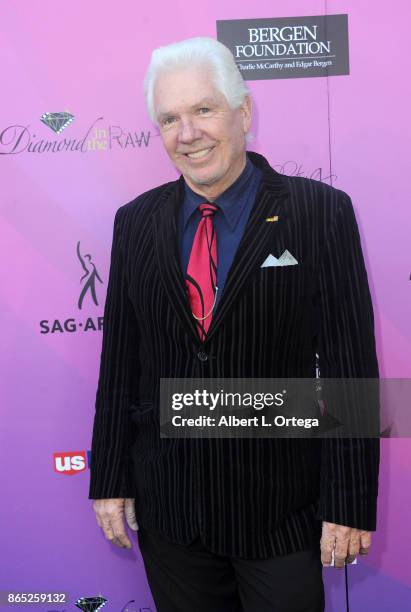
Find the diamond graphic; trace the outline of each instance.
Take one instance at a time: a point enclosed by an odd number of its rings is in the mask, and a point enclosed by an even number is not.
[[[99,596],[94,597],[85,597],[78,599],[75,605],[84,612],[95,612],[101,608],[106,604],[107,600],[106,598]]]
[[[54,132],[59,134],[61,132],[74,120],[74,116],[66,111],[65,112],[49,113],[44,113],[41,117],[41,121],[53,130]]]

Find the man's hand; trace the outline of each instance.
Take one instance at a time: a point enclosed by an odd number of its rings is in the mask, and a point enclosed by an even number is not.
[[[131,543],[126,533],[124,521],[125,516],[128,525],[134,531],[138,531],[138,526],[136,521],[133,498],[115,498],[111,499],[99,499],[93,501],[93,509],[96,514],[96,519],[98,524],[102,529],[106,538],[119,547],[125,547],[131,549]]]
[[[323,566],[330,566],[332,559],[332,551],[334,548],[335,567],[343,568],[345,563],[352,563],[358,554],[367,554],[371,545],[371,532],[336,524],[323,521],[322,526],[322,534],[320,543],[321,553],[321,559]]]

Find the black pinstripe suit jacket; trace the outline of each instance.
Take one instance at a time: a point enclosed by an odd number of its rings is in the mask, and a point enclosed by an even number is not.
[[[215,553],[260,558],[297,551],[320,539],[322,520],[369,530],[376,529],[379,453],[379,439],[160,439],[158,421],[159,378],[204,377],[315,377],[315,352],[319,353],[321,377],[378,377],[373,314],[359,234],[351,201],[344,192],[317,181],[299,177],[286,177],[273,170],[263,156],[247,151],[252,162],[264,170],[256,199],[205,342],[199,341],[187,299],[178,251],[178,211],[183,199],[183,178],[150,190],[120,208],[115,217],[109,281],[104,313],[104,330],[93,433],[90,499],[135,497],[138,523],[185,544],[199,534]],[[300,264],[292,266],[260,268],[269,253],[279,256],[288,248]],[[266,217],[278,216],[278,222],[266,223]]]

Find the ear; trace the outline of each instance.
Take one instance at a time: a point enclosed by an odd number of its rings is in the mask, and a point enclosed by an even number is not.
[[[244,133],[248,133],[251,125],[252,111],[252,101],[251,97],[248,93],[244,99],[243,104],[239,107],[242,116],[243,126]]]

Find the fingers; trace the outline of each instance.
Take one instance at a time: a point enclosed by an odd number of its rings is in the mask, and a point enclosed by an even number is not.
[[[351,528],[344,526],[338,526],[336,532],[336,541],[334,554],[335,556],[335,567],[339,568],[343,568],[345,563],[346,558],[348,554],[351,531]]]
[[[121,498],[118,499],[94,500],[93,504],[93,508],[95,512],[98,525],[101,527],[106,538],[115,545],[119,547],[131,548],[132,546],[125,530],[124,515],[125,500]]]
[[[100,526],[98,527],[102,527],[102,523],[100,518],[97,513],[96,516],[97,524]]]
[[[360,543],[359,554],[363,555],[368,554],[371,544],[372,536],[372,532],[366,531],[361,531],[360,534]]]
[[[126,499],[125,502],[125,515],[128,526],[134,531],[138,531],[138,524],[136,520],[135,511],[134,499]]]
[[[102,527],[103,531],[104,534],[107,540],[119,547],[123,547],[120,542],[120,541],[116,536],[110,524],[108,523],[103,523]]]
[[[105,524],[111,536],[107,538],[113,543],[118,546],[127,548],[131,549],[131,543],[126,533],[125,528],[123,516],[114,516],[109,524]],[[109,531],[111,527],[111,532]],[[104,524],[103,527],[104,530]]]
[[[324,567],[330,566],[332,562],[332,553],[334,549],[335,543],[335,539],[336,525],[331,524],[324,521],[322,527],[322,534],[320,542],[321,554],[321,561]]]
[[[338,568],[343,568],[345,564],[352,563],[359,554],[367,554],[371,545],[371,532],[332,523],[328,523],[324,521],[322,528],[322,534],[320,543],[321,549],[321,561],[324,567],[332,565],[332,558],[334,555],[334,566]]]
[[[348,546],[348,554],[345,560],[345,563],[352,563],[355,559],[359,553],[360,543],[360,532],[356,529],[352,529],[350,538]]]

